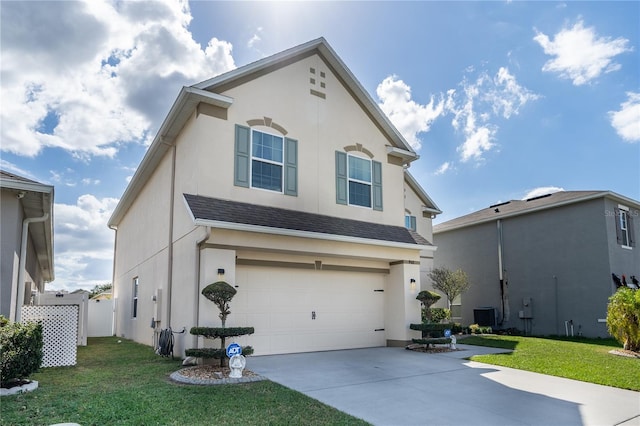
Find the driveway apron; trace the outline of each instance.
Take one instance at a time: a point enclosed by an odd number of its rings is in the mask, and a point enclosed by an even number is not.
[[[294,354],[250,357],[247,361],[247,368],[274,381],[375,425],[607,425],[640,426],[640,393],[636,392],[470,361],[464,359],[476,354],[505,352],[504,350],[466,345],[458,345],[459,351],[431,354],[386,347]]]

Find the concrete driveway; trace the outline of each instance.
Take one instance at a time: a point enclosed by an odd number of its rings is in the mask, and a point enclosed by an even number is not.
[[[504,352],[503,350],[458,344],[460,351],[438,354],[428,354],[388,347],[282,355],[250,357],[247,361],[247,368],[274,381],[375,425],[599,425],[640,425],[640,393],[464,360],[474,354]]]

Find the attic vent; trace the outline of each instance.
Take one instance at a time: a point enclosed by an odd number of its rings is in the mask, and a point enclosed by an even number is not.
[[[496,204],[489,206],[489,208],[493,208],[508,204],[511,202],[509,201],[505,201],[507,202],[504,202]]]
[[[311,87],[310,90],[310,94],[321,98],[326,100],[326,93],[322,90],[326,89],[326,84],[325,80],[326,74],[324,71],[319,71],[319,79],[315,68],[310,68],[310,75],[309,82]]]
[[[533,197],[526,199],[526,202],[532,201],[548,197],[552,195],[553,194],[544,194],[546,195],[542,195],[534,197]]]

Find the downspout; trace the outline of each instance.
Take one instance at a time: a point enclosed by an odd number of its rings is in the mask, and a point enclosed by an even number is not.
[[[502,224],[501,219],[497,219],[497,235],[498,241],[497,245],[498,253],[499,280],[500,287],[501,303],[501,308],[502,318],[500,322],[500,326],[505,320],[505,314],[504,291],[504,286],[503,263],[503,235]]]
[[[117,326],[117,317],[116,313],[117,311],[118,295],[116,292],[115,280],[116,268],[117,239],[117,226],[110,226],[108,227],[114,231],[114,248],[113,252],[112,275],[112,296],[114,301],[113,303],[111,315],[112,317],[112,335],[116,336]]]
[[[43,222],[49,218],[49,213],[45,213],[42,217],[37,217],[27,218],[23,220],[21,243],[21,248],[18,274],[16,298],[14,314],[14,322],[20,322],[21,318],[21,307],[24,301],[25,270],[26,266],[27,245],[29,224]]]
[[[168,251],[167,284],[167,322],[166,320],[167,327],[171,327],[171,316],[172,294],[172,284],[173,262],[173,245],[172,241],[173,237],[174,210],[175,188],[175,176],[176,154],[176,148],[175,144],[171,144],[172,152],[170,195],[169,215],[168,238]]]

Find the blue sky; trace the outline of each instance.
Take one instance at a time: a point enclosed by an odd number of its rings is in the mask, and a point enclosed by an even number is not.
[[[1,168],[55,187],[55,280],[47,288],[73,290],[111,282],[113,235],[106,222],[180,89],[315,38],[324,37],[422,158],[411,165],[411,172],[443,211],[436,224],[508,199],[520,199],[557,190],[610,190],[640,201],[640,2],[358,2],[107,2],[93,1],[0,2]]]

